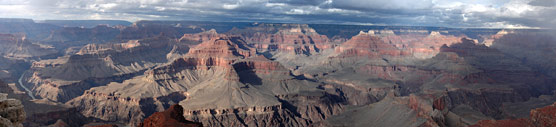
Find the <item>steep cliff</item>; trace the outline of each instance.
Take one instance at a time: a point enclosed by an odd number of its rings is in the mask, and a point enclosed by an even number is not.
[[[342,43],[339,47],[335,48],[335,51],[340,54],[339,57],[363,56],[374,58],[376,58],[384,56],[398,56],[409,55],[409,53],[404,52],[395,47],[394,46],[393,44],[389,44],[383,41],[381,38],[368,33],[362,33],[353,37],[349,40],[344,43]]]
[[[0,93],[0,126],[5,127],[23,127],[23,125],[22,124],[26,117],[23,107],[22,103],[18,100],[12,99],[8,99],[7,97],[8,95],[4,93]]]

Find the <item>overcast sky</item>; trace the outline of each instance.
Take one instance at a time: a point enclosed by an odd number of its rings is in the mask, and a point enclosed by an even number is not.
[[[189,20],[212,21],[237,21],[260,22],[309,23],[361,24],[390,25],[412,25],[458,27],[492,27],[501,28],[534,27],[544,28],[556,25],[556,0],[247,0],[0,0],[0,18],[29,18],[37,20],[52,19],[103,19],[135,21],[140,20]]]

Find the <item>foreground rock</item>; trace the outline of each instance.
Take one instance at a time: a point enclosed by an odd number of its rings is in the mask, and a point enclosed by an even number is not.
[[[22,124],[26,117],[23,107],[22,103],[18,100],[13,99],[9,99],[7,98],[8,94],[0,93],[0,126],[5,127],[23,127],[23,125]]]
[[[493,120],[486,120],[480,121],[475,125],[471,126],[474,127],[551,127],[556,126],[556,103],[553,104],[545,107],[544,107],[531,110],[530,114],[530,118],[526,119],[525,118],[517,119]]]
[[[140,123],[138,127],[202,127],[202,124],[189,121],[186,120],[183,116],[183,108],[179,105],[172,105],[170,108],[162,112],[158,112],[153,114],[147,118],[141,123]]]

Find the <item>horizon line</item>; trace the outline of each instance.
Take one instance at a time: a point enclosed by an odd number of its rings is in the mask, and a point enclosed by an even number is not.
[[[506,29],[537,30],[551,30],[552,28],[530,27],[457,27],[439,26],[417,25],[413,25],[391,24],[384,24],[362,23],[306,23],[284,22],[261,21],[214,21],[192,20],[170,20],[172,19],[166,20],[159,20],[145,19],[133,21],[131,21],[120,19],[43,19],[21,18],[6,18],[0,17],[0,19],[14,19],[27,20],[31,20],[35,23],[44,23],[44,21],[124,21],[129,23],[132,24],[143,21],[166,21],[171,22],[188,21],[199,22],[232,23],[254,23],[277,24],[296,24],[319,25],[344,25],[349,26],[347,25],[360,26],[384,26],[407,27],[431,27],[444,28],[467,29]]]

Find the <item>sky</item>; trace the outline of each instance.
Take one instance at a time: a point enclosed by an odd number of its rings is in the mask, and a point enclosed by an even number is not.
[[[28,18],[38,20],[58,19],[73,20],[126,20],[132,22],[140,20],[180,20],[213,21],[259,22],[302,23],[331,24],[387,25],[435,26],[448,27],[471,27],[494,28],[556,28],[556,0],[0,0],[0,18]]]

